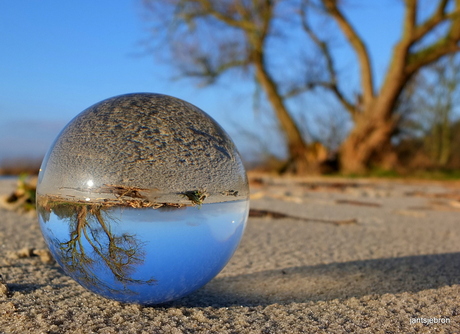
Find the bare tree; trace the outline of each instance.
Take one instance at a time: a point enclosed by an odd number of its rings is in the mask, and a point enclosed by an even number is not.
[[[460,63],[452,55],[442,62],[434,64],[432,71],[438,80],[438,84],[433,84],[432,88],[433,94],[433,100],[428,105],[428,110],[432,117],[431,121],[432,125],[427,145],[430,149],[431,158],[440,166],[446,166],[452,154],[452,125],[454,117],[454,109],[458,102],[458,90],[460,83]]]
[[[157,32],[164,33],[164,27],[172,27],[165,37],[166,44],[170,46],[171,55],[179,69],[181,76],[201,79],[201,84],[212,84],[220,77],[229,72],[240,69],[245,74],[253,76],[258,86],[274,112],[286,141],[289,160],[282,169],[296,173],[314,172],[318,165],[317,145],[308,145],[286,101],[294,95],[296,78],[286,78],[288,65],[284,69],[277,71],[274,64],[277,52],[284,52],[271,45],[276,36],[283,40],[288,33],[276,27],[280,24],[286,24],[289,17],[299,19],[297,1],[287,0],[223,0],[219,1],[207,0],[144,0],[157,22]]]
[[[346,172],[363,172],[374,164],[387,164],[391,159],[391,139],[397,128],[400,118],[395,109],[396,103],[410,79],[421,69],[443,57],[459,50],[460,30],[460,0],[438,0],[433,13],[422,20],[417,0],[404,0],[405,15],[402,24],[401,36],[393,51],[383,83],[377,88],[374,81],[374,73],[366,44],[344,12],[342,0],[144,0],[157,20],[160,33],[167,26],[171,27],[165,42],[170,46],[174,60],[183,76],[203,79],[203,83],[210,84],[225,74],[240,69],[245,73],[253,76],[269,102],[285,136],[290,160],[286,169],[299,173],[315,170],[320,159],[315,145],[307,143],[289,107],[288,99],[305,93],[316,87],[323,87],[333,94],[352,118],[354,126],[340,148],[341,168]],[[335,23],[356,55],[360,81],[359,93],[352,96],[344,89],[348,83],[341,80],[336,65],[337,54],[331,41],[323,37],[310,15],[321,15]],[[290,52],[290,64],[279,65],[276,58]],[[300,62],[304,63],[301,71],[286,75],[287,70]],[[292,45],[302,46],[303,50],[291,49]],[[444,34],[438,37],[433,33],[440,31]],[[298,34],[301,29],[305,34]]]
[[[362,172],[367,170],[373,163],[383,165],[392,163],[394,158],[391,148],[391,138],[397,129],[400,118],[395,107],[398,100],[411,78],[423,68],[444,56],[459,51],[460,31],[460,1],[438,0],[434,12],[422,21],[418,0],[404,0],[405,11],[402,25],[401,36],[394,48],[384,80],[379,89],[375,87],[374,73],[371,64],[371,59],[365,43],[343,11],[340,0],[322,0],[316,2],[316,6],[335,21],[355,53],[359,67],[360,87],[360,92],[357,99],[353,100],[347,97],[342,91],[343,83],[338,81],[338,75],[334,66],[334,60],[331,46],[325,40],[321,40],[312,28],[307,24],[308,20],[304,18],[304,29],[317,44],[328,64],[329,81],[320,83],[333,92],[354,120],[354,127],[342,145],[340,154],[342,171],[347,172]],[[312,1],[305,1],[303,15],[306,16],[305,4],[312,5]],[[441,30],[443,34],[438,37],[435,33]]]
[[[403,114],[406,130],[404,136],[410,140],[423,139],[423,151],[430,159],[434,166],[445,167],[451,158],[453,143],[453,135],[452,130],[454,122],[458,119],[459,115],[455,115],[459,100],[460,76],[460,58],[455,55],[450,55],[427,67],[411,80],[411,85],[416,87],[404,100],[405,106],[408,110],[404,110]]]

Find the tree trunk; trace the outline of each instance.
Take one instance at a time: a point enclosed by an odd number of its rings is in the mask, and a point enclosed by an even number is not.
[[[383,109],[377,102],[375,110],[369,110],[358,115],[355,120],[355,126],[350,134],[341,146],[340,155],[340,166],[342,171],[347,174],[360,174],[365,172],[375,165],[385,168],[393,168],[396,164],[396,156],[391,147],[391,138],[397,127],[397,121],[391,115],[391,111]]]
[[[276,83],[265,68],[264,55],[260,52],[254,50],[253,59],[255,70],[256,79],[262,87],[265,92],[278,120],[287,142],[288,154],[288,159],[285,165],[281,168],[280,173],[291,173],[300,175],[311,174],[318,174],[320,171],[321,160],[325,160],[324,147],[319,147],[317,143],[307,144],[304,140],[300,131],[296,123],[288,111],[284,100],[278,90]]]
[[[391,138],[395,131],[398,125],[397,117],[394,114],[394,110],[397,100],[409,79],[412,76],[404,70],[404,61],[408,46],[402,42],[394,49],[394,57],[378,95],[367,96],[362,107],[362,111],[353,114],[355,125],[352,131],[342,144],[340,152],[340,163],[341,169],[345,174],[362,173],[368,171],[370,167],[377,165],[384,168],[393,168],[396,163],[396,155],[391,148]]]

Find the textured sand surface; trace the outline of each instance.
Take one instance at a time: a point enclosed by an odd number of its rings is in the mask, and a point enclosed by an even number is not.
[[[311,219],[307,221],[292,218],[250,217],[245,235],[238,251],[224,270],[206,286],[185,298],[163,306],[143,307],[113,302],[88,292],[64,274],[56,264],[38,256],[45,246],[35,217],[0,209],[0,272],[3,281],[0,285],[0,333],[315,333],[460,333],[460,188],[451,184],[350,181],[345,185],[339,180],[297,180],[264,178],[258,183],[253,183],[251,206],[256,209],[269,210]],[[411,324],[412,318],[443,319],[449,324]],[[1,180],[0,195],[9,193],[14,187],[14,180]],[[324,221],[356,219],[357,223],[338,225]]]

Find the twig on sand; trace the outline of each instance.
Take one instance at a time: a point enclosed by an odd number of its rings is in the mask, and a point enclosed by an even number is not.
[[[19,176],[16,189],[10,195],[6,195],[0,196],[0,207],[2,207],[9,210],[21,212],[34,212],[35,208],[35,196],[36,192],[37,176],[29,176],[25,174]]]
[[[270,210],[250,209],[249,214],[250,217],[269,217],[277,219],[287,218],[306,221],[310,222],[314,222],[327,223],[337,225],[343,225],[358,224],[357,219],[336,220],[324,219],[314,218],[310,218],[294,216]]]
[[[0,276],[0,296],[8,296],[9,292],[9,290],[8,286],[2,276],[1,274]]]
[[[368,202],[353,200],[341,199],[334,201],[338,204],[345,204],[361,206],[377,207],[381,207],[382,206],[380,203]]]

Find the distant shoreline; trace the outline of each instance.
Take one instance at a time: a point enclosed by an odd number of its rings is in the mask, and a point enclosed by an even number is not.
[[[0,175],[0,181],[3,180],[11,180],[16,179],[20,176],[16,175]]]

